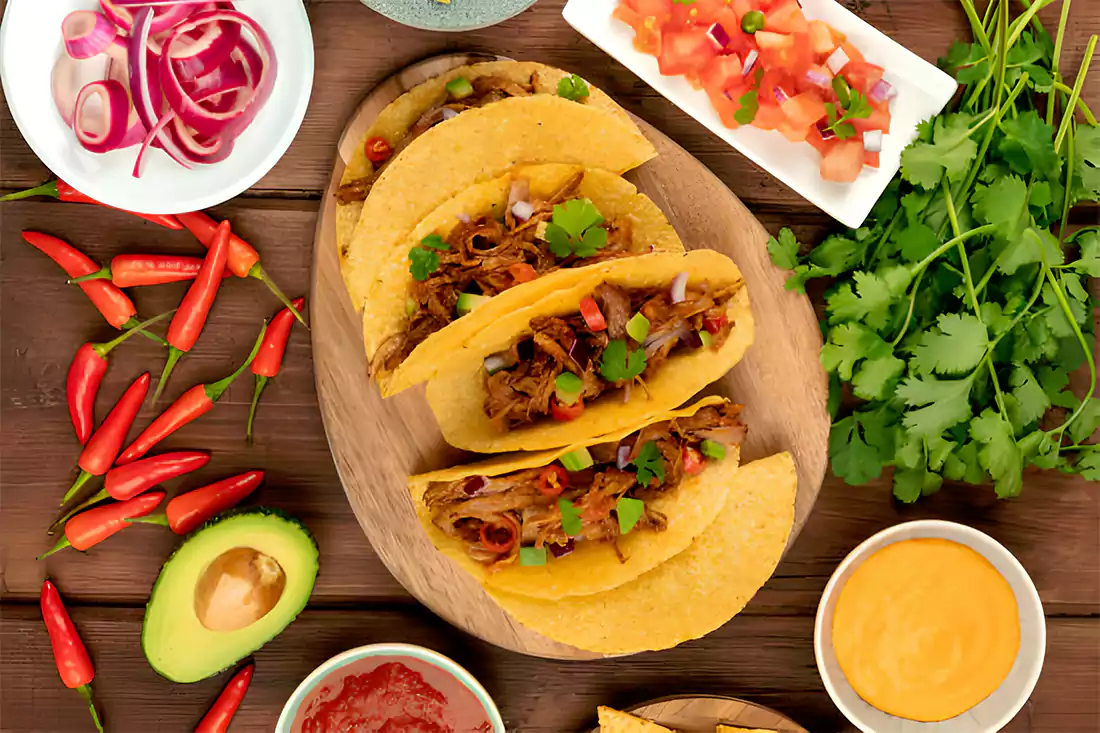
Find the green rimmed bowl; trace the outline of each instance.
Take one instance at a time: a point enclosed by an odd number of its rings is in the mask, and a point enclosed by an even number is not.
[[[274,733],[292,733],[292,726],[300,707],[324,679],[334,672],[369,657],[385,657],[410,658],[435,667],[449,674],[472,693],[482,706],[493,728],[493,733],[506,733],[502,719],[496,705],[487,692],[474,676],[453,660],[433,650],[411,644],[395,643],[382,643],[362,646],[346,651],[331,658],[319,666],[302,681],[289,698],[281,713]]]
[[[424,30],[457,32],[474,30],[494,25],[517,15],[534,4],[537,0],[451,0],[448,4],[434,0],[360,0],[368,7],[392,20],[407,26]]]

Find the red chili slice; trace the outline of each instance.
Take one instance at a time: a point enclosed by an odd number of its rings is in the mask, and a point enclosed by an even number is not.
[[[551,497],[559,496],[569,484],[568,473],[563,466],[556,464],[552,464],[544,468],[538,479],[538,486],[540,493],[546,496]]]
[[[480,539],[483,546],[492,552],[503,554],[511,550],[518,538],[519,532],[519,527],[515,520],[506,515],[502,515],[502,522],[483,522],[480,532]]]
[[[704,317],[703,324],[706,331],[713,335],[717,335],[728,322],[728,318],[723,314],[716,317]]]
[[[595,300],[592,296],[587,296],[580,301],[579,307],[580,312],[589,330],[596,332],[602,331],[607,328],[606,321]]]
[[[375,164],[382,162],[390,158],[392,154],[392,148],[386,140],[380,137],[372,137],[367,140],[364,145],[365,154],[368,160]]]
[[[572,421],[581,415],[584,411],[584,406],[583,399],[579,398],[573,405],[566,405],[559,402],[555,396],[551,402],[551,415],[553,419],[565,422]]]
[[[694,475],[703,470],[705,462],[701,453],[698,449],[685,445],[682,449],[682,460],[684,469],[686,473]]]

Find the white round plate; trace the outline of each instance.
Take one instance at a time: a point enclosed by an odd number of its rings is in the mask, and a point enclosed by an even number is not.
[[[99,9],[97,0],[8,0],[0,33],[0,73],[6,100],[18,127],[32,150],[54,174],[89,196],[116,207],[144,213],[177,213],[207,208],[230,199],[252,186],[274,166],[293,140],[304,117],[312,87],[314,59],[310,25],[302,0],[238,0],[236,9],[254,18],[269,36],[279,65],[272,94],[253,122],[236,140],[232,154],[220,163],[183,168],[158,149],[147,150],[141,178],[131,176],[139,146],[93,155],[82,147],[55,107],[51,89],[51,75],[55,60],[64,52],[60,29],[63,18],[74,9]]]
[[[1046,646],[1045,618],[1040,598],[1030,577],[1015,556],[990,536],[965,525],[941,520],[919,520],[896,525],[877,533],[853,550],[838,567],[824,590],[816,616],[814,636],[814,649],[818,669],[828,693],[841,712],[864,733],[994,733],[1007,725],[1028,700],[1036,684],[1044,661]],[[832,638],[833,617],[841,589],[855,570],[871,555],[889,544],[913,538],[941,538],[965,545],[982,555],[1008,582],[1016,598],[1020,624],[1020,644],[1016,659],[1008,675],[997,689],[973,708],[955,717],[940,722],[920,722],[896,717],[875,708],[862,699],[846,679],[835,656]]]

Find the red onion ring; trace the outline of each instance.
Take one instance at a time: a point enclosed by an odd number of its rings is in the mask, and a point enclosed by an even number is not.
[[[116,39],[118,31],[115,25],[103,15],[94,11],[82,10],[69,13],[62,22],[61,31],[66,50],[71,57],[79,59],[87,59],[106,51]]]
[[[129,113],[129,97],[123,85],[115,80],[110,79],[88,83],[79,92],[74,109],[73,128],[78,140],[85,149],[95,153],[107,152],[116,148],[126,135],[127,131],[126,119]],[[98,98],[103,106],[98,125],[94,125],[88,116],[86,107],[94,98]]]
[[[228,59],[231,53],[240,43],[241,25],[232,23],[212,22],[204,25],[202,34],[198,39],[185,35],[186,47],[181,43],[169,53],[176,71],[184,82],[211,73]],[[169,37],[168,41],[172,40],[174,35]]]
[[[153,11],[147,7],[139,10],[135,17],[128,62],[129,66],[131,98],[142,124],[149,132],[144,142],[133,172],[135,177],[140,177],[140,163],[144,152],[155,140],[170,157],[185,168],[190,168],[185,154],[173,140],[162,131],[167,122],[159,115],[162,104],[162,90],[156,74],[156,68],[149,58],[151,53],[147,43],[151,27]]]
[[[78,91],[88,83],[106,78],[109,60],[106,56],[98,56],[88,59],[75,59],[64,53],[57,58],[51,76],[51,86],[53,98],[58,111],[67,126],[72,127],[74,110]]]

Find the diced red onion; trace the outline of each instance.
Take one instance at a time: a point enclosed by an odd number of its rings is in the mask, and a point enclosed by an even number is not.
[[[774,87],[774,96],[777,102],[782,105],[790,99],[789,95],[787,94],[785,90],[778,86]]]
[[[724,28],[720,23],[715,22],[708,28],[707,33],[708,37],[716,49],[720,51],[726,48],[730,42],[730,37]]]
[[[681,272],[676,275],[671,284],[670,291],[670,299],[672,303],[679,303],[684,301],[686,297],[686,291],[689,275],[687,272]]]
[[[117,27],[103,15],[95,11],[82,10],[69,13],[64,19],[61,26],[62,36],[67,53],[74,58],[87,59],[106,51],[118,35]]]
[[[816,127],[822,139],[826,141],[836,138],[835,132],[829,129],[828,130],[829,124],[826,120],[822,119],[816,123]]]
[[[630,462],[631,445],[620,445],[616,453],[616,467],[621,470],[625,469]]]
[[[891,99],[897,95],[896,89],[887,81],[883,78],[876,81],[869,91],[868,96],[873,102],[880,103],[888,99]]]
[[[457,111],[448,107],[444,107],[442,110],[442,117],[444,121],[452,119],[458,115]]]
[[[571,537],[564,546],[556,543],[548,543],[546,546],[550,552],[555,558],[559,558],[569,554],[574,551],[574,541]]]
[[[483,365],[486,371],[490,374],[515,365],[518,360],[510,351],[502,351],[490,355],[484,359]]]
[[[511,210],[516,219],[524,222],[531,218],[534,212],[534,206],[528,201],[517,201],[512,205]]]
[[[831,78],[826,74],[818,69],[811,69],[805,73],[806,80],[818,87],[826,89],[831,88]]]
[[[77,97],[74,111],[73,128],[78,140],[85,149],[95,153],[102,153],[114,150],[121,142],[127,133],[127,119],[129,112],[129,98],[125,89],[118,81],[109,79],[89,83],[82,88]],[[98,111],[88,109],[88,105],[94,105],[97,101],[101,107]]]
[[[747,76],[753,69],[758,59],[759,55],[757,49],[751,49],[743,61],[743,67],[741,73],[742,77]]]
[[[849,63],[850,59],[842,47],[837,47],[826,61],[826,65],[834,75],[839,74],[842,69]]]
[[[882,130],[871,130],[864,133],[863,139],[864,145],[864,149],[869,152],[878,153],[882,150],[884,136]]]

